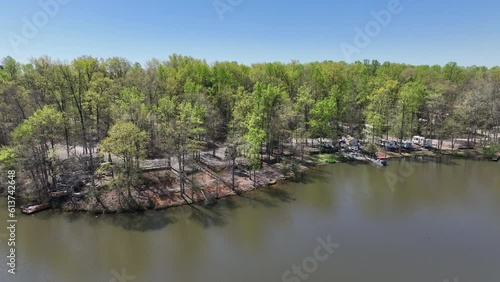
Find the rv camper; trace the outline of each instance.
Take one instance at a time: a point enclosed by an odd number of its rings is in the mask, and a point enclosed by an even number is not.
[[[424,137],[418,136],[414,136],[412,140],[413,144],[421,146],[423,146],[425,139]]]
[[[419,146],[427,148],[431,148],[432,146],[432,139],[426,139],[425,137],[419,136],[414,136],[412,140],[413,144],[419,145]]]

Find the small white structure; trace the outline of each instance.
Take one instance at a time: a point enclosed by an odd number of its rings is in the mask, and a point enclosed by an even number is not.
[[[414,136],[412,139],[413,144],[420,145],[418,146],[423,146],[424,142],[425,142],[425,138],[420,136]]]
[[[427,148],[431,148],[432,146],[432,139],[426,139],[425,137],[419,136],[414,136],[412,139],[413,144],[419,145],[419,146]]]

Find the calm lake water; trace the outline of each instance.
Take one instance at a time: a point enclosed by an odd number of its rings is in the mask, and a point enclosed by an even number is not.
[[[328,281],[351,282],[369,281],[378,282],[442,282],[446,280],[465,282],[500,282],[500,163],[457,160],[434,162],[411,162],[393,160],[386,169],[368,165],[339,164],[314,169],[302,183],[284,184],[278,189],[269,189],[224,200],[214,207],[184,207],[136,215],[120,215],[98,216],[46,212],[30,216],[18,216],[17,243],[17,273],[14,277],[6,273],[6,243],[4,237],[0,237],[0,281],[73,282],[126,282],[172,281],[177,282],[203,281],[216,282]],[[0,208],[1,226],[6,225],[6,207],[3,199]],[[336,244],[331,255],[323,246],[329,241]],[[293,265],[301,266],[300,273],[295,275]],[[2,227],[0,234],[7,234]]]

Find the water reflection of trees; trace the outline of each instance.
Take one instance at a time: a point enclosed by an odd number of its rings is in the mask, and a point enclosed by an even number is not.
[[[465,206],[470,205],[478,205],[476,195],[479,189],[488,197],[495,194],[495,191],[488,191],[492,184],[492,179],[499,173],[487,168],[492,163],[467,160],[460,160],[448,158],[432,159],[427,158],[420,160],[392,160],[388,168],[380,169],[369,166],[367,170],[357,178],[365,179],[364,188],[355,193],[355,202],[359,203],[365,214],[373,217],[400,218],[409,216],[418,209],[441,209],[461,203]],[[392,191],[386,177],[387,170],[397,175],[406,175],[398,172],[402,171],[406,172],[409,166],[414,170],[409,176],[403,177],[402,182],[397,183]]]
[[[397,171],[406,162],[394,160],[385,170],[369,165],[358,166],[336,165],[322,168],[306,177],[304,183],[289,183],[277,188],[266,189],[222,200],[213,206],[189,206],[137,214],[104,215],[64,214],[49,211],[30,217],[19,217],[18,252],[25,269],[20,277],[35,281],[39,272],[68,281],[85,281],[80,277],[97,277],[108,282],[111,269],[119,271],[125,267],[129,273],[138,277],[161,277],[159,272],[151,275],[150,271],[175,271],[166,276],[195,282],[200,274],[195,271],[188,271],[186,265],[195,266],[203,261],[211,260],[205,256],[217,251],[240,248],[259,251],[273,243],[268,234],[284,226],[289,229],[296,214],[305,211],[316,211],[318,216],[329,217],[342,206],[351,208],[376,222],[387,219],[403,219],[413,216],[416,211],[434,212],[448,208],[455,210],[482,209],[488,217],[500,216],[500,164],[467,160],[443,160],[435,162],[423,160],[412,175],[396,186],[394,192],[390,189],[384,174],[387,170]]]
[[[52,281],[88,281],[98,279],[108,281],[111,277],[111,270],[115,269],[119,271],[125,267],[127,271],[139,277],[144,274],[151,260],[151,245],[148,237],[141,236],[139,232],[125,232],[121,229],[109,224],[107,220],[99,220],[93,216],[84,214],[78,215],[67,215],[50,212],[39,214],[36,218],[22,217],[18,235],[20,254],[31,267],[22,272],[21,276],[37,281],[38,273],[48,273],[57,279]]]

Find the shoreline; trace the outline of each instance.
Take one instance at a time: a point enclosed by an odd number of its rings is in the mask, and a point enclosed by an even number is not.
[[[248,174],[239,171],[235,176],[235,191],[230,188],[231,179],[226,171],[221,173],[204,169],[191,175],[192,188],[187,188],[182,196],[179,190],[173,189],[178,184],[170,171],[145,172],[143,175],[147,183],[133,190],[131,199],[122,192],[115,188],[108,188],[104,185],[99,187],[98,196],[88,193],[83,196],[79,194],[76,198],[74,195],[59,199],[52,199],[49,205],[42,203],[42,209],[28,214],[33,214],[48,209],[68,213],[114,214],[140,212],[151,210],[165,210],[170,208],[196,204],[213,205],[219,200],[230,197],[237,196],[250,192],[272,187],[285,182],[301,179],[312,168],[337,163],[361,162],[369,164],[369,161],[350,160],[344,157],[344,153],[329,153],[331,154],[308,155],[302,161],[295,158],[284,158],[283,163],[268,164],[264,163],[263,168],[255,173],[255,181],[248,178]],[[447,157],[467,159],[486,160],[477,150],[455,150],[425,151],[415,151],[401,153],[388,151],[384,153],[388,160],[395,159],[418,157]],[[286,163],[293,160],[299,164],[295,172],[291,171],[290,164]]]
[[[132,200],[122,192],[115,189],[102,189],[98,197],[87,194],[85,198],[78,200],[73,197],[62,199],[52,199],[50,207],[40,203],[44,208],[30,214],[38,213],[49,209],[66,213],[114,214],[140,212],[151,210],[163,210],[175,207],[197,204],[210,205],[215,204],[218,200],[243,194],[271,187],[304,175],[310,168],[322,165],[316,162],[312,156],[308,156],[307,160],[300,163],[299,175],[292,173],[283,173],[283,169],[290,170],[282,162],[270,165],[264,163],[263,169],[255,172],[255,186],[254,180],[250,180],[246,174],[235,175],[236,190],[232,190],[228,185],[227,173],[214,176],[215,172],[200,171],[191,175],[191,179],[196,179],[199,186],[193,191],[188,187],[181,197],[179,189],[172,189],[171,186],[175,186],[179,183],[173,183],[167,188],[168,181],[164,182],[164,174],[168,174],[172,171],[161,171],[144,173],[147,182],[157,176],[156,182],[149,186],[143,185],[139,188],[132,191]]]

